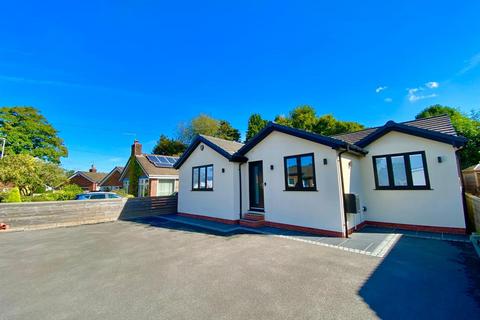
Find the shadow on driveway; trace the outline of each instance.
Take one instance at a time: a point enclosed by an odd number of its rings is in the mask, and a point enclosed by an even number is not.
[[[358,293],[361,297],[381,319],[447,319],[466,319],[474,318],[480,314],[480,260],[470,243],[443,241],[414,238],[402,236],[393,248],[363,285]]]

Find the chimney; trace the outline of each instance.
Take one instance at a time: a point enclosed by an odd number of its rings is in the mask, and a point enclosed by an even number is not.
[[[96,173],[97,171],[97,170],[93,164],[92,163],[91,169],[90,167],[89,172]]]
[[[137,141],[139,140],[135,140],[131,148],[131,155],[141,155],[142,153],[142,145]]]

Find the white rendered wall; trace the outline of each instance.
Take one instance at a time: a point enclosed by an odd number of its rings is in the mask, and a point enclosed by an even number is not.
[[[353,193],[359,195],[360,201],[360,208],[362,208],[364,205],[365,198],[363,190],[361,168],[361,160],[364,157],[358,157],[354,155],[347,153],[343,153],[341,157],[342,157],[342,165],[344,180],[345,193]],[[359,224],[364,221],[364,214],[362,210],[356,214],[347,214],[348,224],[349,229]]]
[[[366,205],[368,209],[365,215],[365,220],[393,223],[433,226],[465,228],[465,224],[461,191],[461,183],[458,173],[455,151],[451,145],[396,132],[390,132],[365,148],[369,151],[367,156],[361,159],[361,171]],[[372,156],[415,151],[425,151],[428,171],[432,190],[375,190]],[[443,162],[438,164],[437,157],[442,156]]]
[[[265,220],[275,222],[299,226],[342,232],[342,220],[341,199],[339,184],[339,176],[337,164],[337,152],[330,147],[274,131],[245,155],[250,161],[263,160],[263,173],[266,184],[264,188]],[[285,191],[284,161],[283,157],[314,152],[317,191]],[[243,196],[242,207],[244,213],[249,211],[248,162],[242,165],[242,192]],[[323,158],[327,159],[328,165],[323,164]],[[272,164],[274,169],[269,169]]]
[[[199,145],[179,169],[180,180],[179,180],[178,203],[178,212],[201,215],[231,220],[239,220],[238,196],[238,187],[234,186],[238,183],[238,164],[233,163],[206,145],[202,152]],[[192,191],[192,167],[207,165],[213,164],[213,191]],[[224,167],[225,173],[221,172]]]

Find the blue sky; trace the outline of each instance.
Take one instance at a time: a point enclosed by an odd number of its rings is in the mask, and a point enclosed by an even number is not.
[[[311,104],[321,114],[330,113],[342,120],[358,121],[369,126],[382,124],[391,119],[398,121],[408,120],[426,106],[437,103],[455,106],[467,111],[480,108],[480,1],[405,1],[393,3],[386,1],[339,1],[328,3],[317,1],[240,1],[141,1],[3,1],[0,6],[0,106],[29,105],[37,107],[59,131],[71,155],[61,162],[68,169],[87,169],[93,161],[102,172],[125,163],[135,136],[149,153],[161,132],[174,137],[179,122],[188,120],[200,113],[227,120],[244,133],[250,113],[257,112],[272,120],[276,114],[285,114],[299,104]]]

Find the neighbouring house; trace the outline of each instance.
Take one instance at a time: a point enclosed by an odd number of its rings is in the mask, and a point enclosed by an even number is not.
[[[120,181],[120,177],[123,171],[124,167],[117,166],[100,181],[99,184],[100,191],[113,191],[121,189],[123,185],[122,181]]]
[[[173,168],[173,164],[178,160],[178,157],[150,154],[146,154],[142,153],[142,145],[137,141],[135,141],[131,148],[131,155],[120,177],[124,190],[128,190],[128,193],[138,197],[155,196],[166,196],[171,195],[178,191],[179,180],[178,171]]]
[[[480,192],[480,164],[477,164],[462,170],[464,186],[466,192],[473,194],[479,194]]]
[[[98,172],[94,165],[87,171],[79,171],[75,172],[72,176],[68,178],[68,183],[73,184],[80,186],[83,190],[92,192],[93,191],[99,191],[100,187],[99,184],[107,175],[106,173]]]
[[[178,214],[228,223],[238,223],[252,227],[264,225],[333,236],[344,236],[366,225],[454,233],[465,233],[465,221],[460,174],[457,152],[466,142],[465,138],[457,135],[447,115],[400,123],[389,121],[385,125],[356,132],[329,137],[271,123],[245,144],[199,135],[174,165],[180,172],[180,186],[178,196]]]

